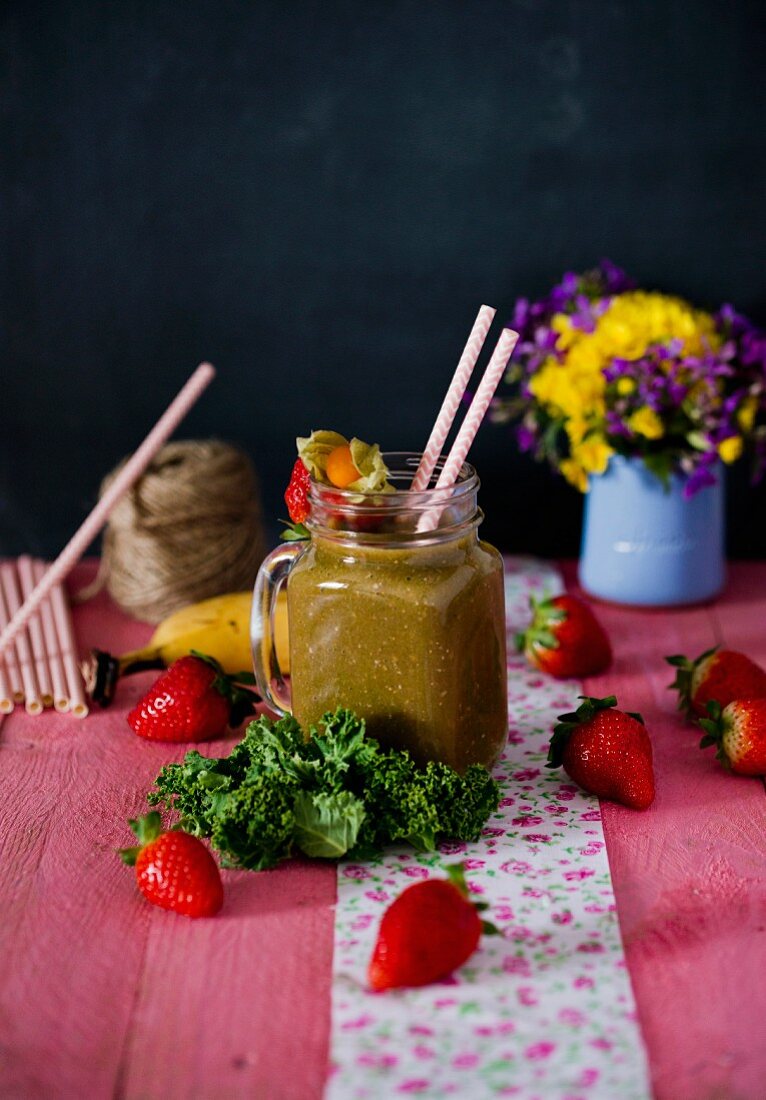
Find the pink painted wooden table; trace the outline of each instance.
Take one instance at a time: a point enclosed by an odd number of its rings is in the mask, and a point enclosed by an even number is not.
[[[130,840],[125,820],[144,809],[144,795],[162,764],[184,752],[141,742],[125,726],[125,714],[152,677],[148,674],[124,681],[113,708],[80,722],[52,713],[33,719],[18,710],[0,727],[0,1097],[36,1098],[255,1098],[309,1100],[322,1094],[329,1037],[329,988],[333,936],[334,868],[296,862],[264,874],[226,873],[226,905],[217,919],[192,923],[143,904],[114,850]],[[766,802],[762,781],[732,778],[696,748],[697,734],[676,716],[664,654],[696,653],[719,641],[743,649],[766,665],[766,564],[734,566],[725,599],[711,607],[663,614],[600,608],[615,645],[616,664],[609,674],[586,683],[590,694],[616,693],[622,705],[642,711],[653,736],[657,776],[656,805],[641,815],[604,803],[604,826],[625,946],[656,1093],[659,1100],[762,1100],[766,1095]],[[140,644],[151,631],[121,616],[103,595],[74,613],[82,648],[95,644],[118,651]],[[90,562],[77,569],[74,588],[93,574]],[[209,746],[212,753],[228,752],[233,739]]]

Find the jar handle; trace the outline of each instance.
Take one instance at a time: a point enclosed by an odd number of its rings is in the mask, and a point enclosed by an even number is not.
[[[250,624],[250,632],[256,687],[267,705],[281,716],[292,714],[290,690],[283,676],[276,653],[275,634],[275,617],[277,596],[296,560],[305,551],[306,543],[292,543],[277,548],[268,555],[260,566],[255,582]]]

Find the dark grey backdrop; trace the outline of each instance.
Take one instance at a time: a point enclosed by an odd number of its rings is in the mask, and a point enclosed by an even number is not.
[[[182,429],[184,435],[215,435],[244,444],[260,469],[271,530],[275,531],[296,433],[327,426],[399,449],[422,444],[477,307],[487,301],[507,315],[515,295],[539,295],[561,271],[608,255],[646,282],[713,306],[727,298],[766,323],[766,162],[763,16],[760,2],[527,0],[242,0],[63,1],[51,4],[7,0],[0,8],[0,410],[0,552],[56,552],[92,505],[101,476],[138,442],[197,361],[209,357],[221,375]],[[507,431],[486,424],[473,453],[484,479],[485,532],[504,549],[562,554],[576,551],[580,502],[575,492],[516,453]],[[751,495],[741,470],[730,490],[730,548],[738,555],[766,553],[766,534],[754,521],[766,490]]]

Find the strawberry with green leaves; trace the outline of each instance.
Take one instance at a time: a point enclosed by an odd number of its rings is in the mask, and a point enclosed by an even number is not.
[[[612,653],[608,636],[588,605],[576,597],[567,594],[539,601],[531,597],[532,620],[529,626],[516,637],[517,648],[524,653],[531,664],[556,678],[580,678],[602,672],[611,665]]]
[[[407,887],[387,909],[383,916],[368,971],[369,984],[375,992],[398,987],[414,987],[426,985],[446,977],[465,962],[477,948],[482,932],[496,933],[494,926],[482,920],[480,912],[486,905],[472,903],[469,899],[462,865],[447,867],[448,879],[429,879]]]
[[[766,698],[737,699],[722,707],[717,701],[707,702],[708,717],[700,720],[699,724],[706,733],[699,744],[701,748],[717,745],[717,758],[734,773],[746,776],[766,776]]]
[[[256,709],[257,694],[240,685],[254,682],[253,673],[243,671],[233,676],[227,675],[213,658],[192,651],[190,655],[176,660],[157,680],[127,716],[127,721],[136,734],[150,740],[177,742],[197,742],[221,736],[229,726],[236,727]]]
[[[618,711],[614,695],[602,699],[580,696],[584,703],[574,712],[562,715],[554,728],[549,750],[547,767],[562,767],[576,783],[591,793],[635,809],[645,809],[654,801],[655,792],[651,742],[640,713]]]
[[[687,714],[700,718],[706,717],[708,701],[717,701],[723,708],[735,699],[766,698],[766,672],[758,665],[743,653],[714,647],[693,660],[681,655],[669,656],[664,659],[676,669],[676,678],[669,687],[679,693],[679,708]]]
[[[120,855],[125,863],[135,867],[138,889],[148,901],[162,908],[193,918],[212,916],[219,911],[223,903],[223,889],[219,869],[209,851],[199,839],[179,830],[162,831],[160,813],[152,812],[143,817],[129,822],[139,841],[137,846],[120,850]]]

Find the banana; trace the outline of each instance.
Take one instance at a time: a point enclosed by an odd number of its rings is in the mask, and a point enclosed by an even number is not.
[[[93,700],[105,707],[111,701],[118,677],[145,669],[167,667],[175,660],[195,650],[215,658],[229,675],[252,669],[252,657],[250,641],[250,619],[252,591],[231,593],[211,598],[179,609],[160,623],[146,646],[117,657],[99,650],[93,650],[90,661],[83,666],[87,686]],[[279,594],[275,611],[275,645],[280,669],[284,675],[289,673],[289,651],[286,594],[284,588]]]
[[[214,657],[228,674],[251,668],[252,662],[249,635],[249,621],[252,598],[252,592],[236,592],[210,599],[179,609],[160,623],[146,646],[123,655],[120,659],[121,672],[125,672],[132,664],[159,661],[165,666],[194,649]]]

